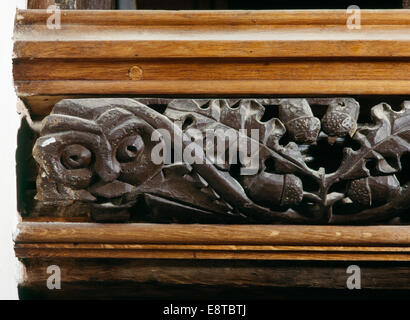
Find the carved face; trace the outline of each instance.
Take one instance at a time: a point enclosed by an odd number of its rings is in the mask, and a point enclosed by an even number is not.
[[[138,118],[130,111],[126,107],[103,103],[96,99],[85,100],[64,100],[57,104],[52,113],[44,121],[40,137],[35,144],[33,154],[40,167],[37,198],[46,202],[67,201],[77,200],[94,202],[103,207],[109,206],[118,208],[130,206],[135,200],[133,193],[139,185],[151,177],[160,170],[161,165],[155,165],[150,159],[152,146],[151,137],[154,128],[144,121]],[[128,99],[128,107],[139,103]]]

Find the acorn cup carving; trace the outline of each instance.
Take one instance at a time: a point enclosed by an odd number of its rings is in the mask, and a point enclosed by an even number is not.
[[[290,135],[295,142],[304,144],[304,143],[308,144],[315,143],[320,131],[320,120],[314,116],[310,107],[306,99],[281,99],[279,107],[279,117],[286,127]]]
[[[265,172],[264,171],[254,176],[242,176],[241,182],[248,196],[257,204],[269,206],[282,206],[287,207],[298,204],[302,201],[303,195],[303,186],[300,178],[292,174],[277,174]]]
[[[332,100],[328,107],[327,111],[322,119],[322,130],[330,136],[344,137],[348,134],[351,138],[355,132],[357,128],[357,122],[359,114],[360,107],[357,101],[353,99],[349,98],[345,98],[341,99],[336,99]]]
[[[354,180],[350,182],[347,188],[347,196],[355,203],[365,206],[381,205],[390,201],[400,193],[400,183],[395,175],[384,176],[370,177]]]

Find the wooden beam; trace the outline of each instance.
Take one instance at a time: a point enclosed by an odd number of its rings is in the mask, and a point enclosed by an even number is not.
[[[76,12],[68,11],[61,17],[61,21],[68,25],[76,24],[80,25],[125,26],[142,26],[146,25],[159,26],[190,26],[194,25],[211,26],[284,26],[286,32],[290,26],[311,29],[315,32],[314,26],[321,26],[326,28],[315,34],[325,36],[330,29],[325,26],[337,26],[346,27],[346,21],[348,16],[345,10],[258,10],[254,11],[248,10],[222,11],[202,10],[171,11],[159,10],[138,10],[136,11],[80,11]],[[409,10],[361,10],[361,27],[374,26],[381,26],[385,27],[392,26],[410,26]],[[25,25],[42,24],[47,21],[49,14],[44,10],[18,10],[19,16],[18,25]],[[349,33],[345,27],[347,37],[363,33],[361,32]],[[314,35],[305,34],[306,37]],[[35,1],[46,1],[44,0],[31,0]]]
[[[138,10],[122,11],[63,11],[60,22],[64,28],[49,30],[46,23],[49,16],[45,10],[23,10],[18,12],[15,29],[14,60],[14,78],[18,95],[22,97],[33,97],[39,101],[48,96],[75,95],[160,95],[269,95],[276,94],[297,95],[381,95],[410,95],[410,10],[362,10],[360,31],[346,29],[346,13],[342,10],[300,11],[150,11]],[[29,105],[34,115],[39,113],[43,106]],[[130,77],[132,68],[140,70],[139,77]]]
[[[409,265],[405,263],[377,262],[361,262],[361,290],[347,290],[346,283],[348,276],[346,270],[350,263],[342,262],[307,262],[301,261],[297,263],[274,261],[252,261],[166,260],[92,259],[49,258],[24,260],[25,266],[24,282],[20,284],[20,288],[37,292],[37,299],[44,295],[50,298],[67,297],[71,294],[76,298],[83,297],[105,298],[122,297],[134,297],[147,298],[151,296],[158,298],[203,298],[202,294],[211,291],[213,297],[228,298],[236,298],[242,294],[244,298],[273,297],[272,288],[286,288],[293,299],[302,293],[302,289],[332,288],[356,298],[360,291],[369,297],[369,289],[387,289],[404,290],[410,288],[409,278]],[[49,265],[58,265],[61,270],[61,290],[49,290],[45,284],[50,275],[46,271]],[[223,296],[222,292],[229,288],[230,294]],[[243,295],[253,293],[253,295]]]
[[[410,248],[405,248],[383,247],[384,248],[364,247],[325,247],[277,246],[273,247],[265,246],[215,246],[211,245],[197,246],[192,246],[188,245],[182,246],[165,245],[161,246],[143,245],[115,245],[109,244],[105,245],[85,246],[80,246],[76,244],[67,245],[55,244],[23,244],[14,246],[17,257],[22,258],[93,258],[138,259],[199,259],[228,260],[259,260],[322,261],[410,261]]]
[[[17,244],[30,243],[65,243],[76,242],[80,243],[139,244],[193,244],[232,245],[310,245],[333,246],[371,246],[375,245],[390,246],[410,246],[410,240],[409,226],[319,226],[255,225],[206,225],[154,224],[137,223],[123,224],[73,223],[61,223],[23,222],[18,225],[15,241]]]
[[[19,224],[15,241],[16,255],[20,258],[96,258],[137,259],[177,259],[252,260],[364,261],[410,261],[409,236],[408,227],[394,226],[357,227],[310,226],[224,225],[125,224],[63,223],[24,222]]]
[[[87,95],[94,94],[98,95],[111,94],[144,95],[187,95],[191,97],[195,95],[204,95],[210,97],[214,97],[222,95],[238,96],[255,95],[332,95],[358,95],[362,94],[373,95],[381,94],[390,95],[410,95],[410,80],[388,80],[182,80],[174,81],[164,80],[128,81],[96,81],[78,80],[72,81],[68,80],[62,81],[15,81],[17,94],[21,96],[62,95],[75,94]],[[36,114],[36,105],[31,109]]]

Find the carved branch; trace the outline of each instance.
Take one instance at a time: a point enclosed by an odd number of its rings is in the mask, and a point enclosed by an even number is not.
[[[78,202],[88,203],[94,218],[100,221],[112,221],[127,220],[138,215],[141,205],[148,210],[148,215],[152,221],[161,221],[165,218],[171,221],[249,223],[368,223],[381,221],[404,213],[410,206],[407,188],[409,178],[403,168],[402,157],[410,152],[410,103],[405,101],[400,112],[383,103],[372,108],[372,124],[358,123],[360,105],[352,98],[326,99],[319,103],[326,105],[327,110],[321,119],[315,115],[307,99],[190,99],[168,100],[119,98],[115,99],[86,99],[64,100],[56,104],[51,114],[45,118],[40,135],[34,147],[33,155],[39,166],[36,199],[42,203],[60,206]],[[343,154],[338,159],[337,150],[343,150]],[[333,171],[335,161],[341,164]],[[161,155],[159,161],[154,155]]]

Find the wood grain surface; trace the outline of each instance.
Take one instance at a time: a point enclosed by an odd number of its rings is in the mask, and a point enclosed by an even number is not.
[[[351,30],[346,27],[347,16],[345,10],[217,11],[75,11],[61,11],[61,29],[49,29],[46,24],[49,14],[44,10],[21,10],[16,13],[13,71],[17,94],[27,103],[33,115],[43,115],[49,113],[52,103],[44,104],[46,97],[69,95],[171,95],[187,96],[304,95],[410,95],[410,10],[361,10],[361,30]],[[140,71],[136,77],[134,70]]]
[[[347,14],[345,10],[247,11],[61,11],[61,29],[48,29],[46,24],[50,14],[43,10],[19,10],[16,15],[14,39],[13,73],[17,94],[27,105],[34,117],[47,115],[55,103],[65,97],[140,96],[233,96],[308,95],[315,96],[338,95],[410,95],[410,10],[361,10],[361,30],[346,29]],[[15,250],[24,270],[19,286],[21,297],[50,298],[176,297],[200,298],[219,295],[225,297],[284,297],[276,288],[323,289],[346,289],[346,267],[354,262],[362,268],[362,288],[372,290],[409,290],[410,231],[407,226],[303,226],[114,224],[99,224],[83,222],[36,222],[20,222],[15,235]],[[48,290],[46,285],[48,265],[61,266],[63,290]],[[29,8],[45,8],[55,0],[29,0]],[[293,297],[313,293],[298,290],[285,293]]]
[[[282,261],[260,261],[184,260],[92,259],[46,258],[44,259],[23,259],[25,273],[19,286],[20,298],[76,298],[92,298],[97,299],[130,298],[146,299],[155,298],[173,299],[177,298],[184,299],[272,299],[341,298],[372,298],[376,294],[384,299],[403,299],[408,297],[410,287],[408,263],[388,262],[357,262],[361,270],[361,290],[347,290],[346,283],[349,275],[345,271],[352,262],[317,262],[300,261],[296,262]],[[49,290],[46,285],[48,276],[47,267],[51,265],[58,265],[61,271],[61,290]]]
[[[67,223],[24,222],[19,224],[15,239],[16,243],[29,243],[33,242],[46,243],[68,243],[73,242],[96,243],[102,242],[109,243],[184,244],[222,244],[245,245],[249,244],[258,245],[391,245],[408,246],[410,242],[409,226],[305,226],[291,225],[199,225],[131,223],[127,224]]]
[[[51,257],[82,258],[180,259],[277,260],[380,261],[410,261],[409,236],[409,228],[405,226],[385,226],[363,227],[306,226],[228,225],[123,224],[69,223],[24,222],[19,224],[15,239],[15,251],[19,258]]]

